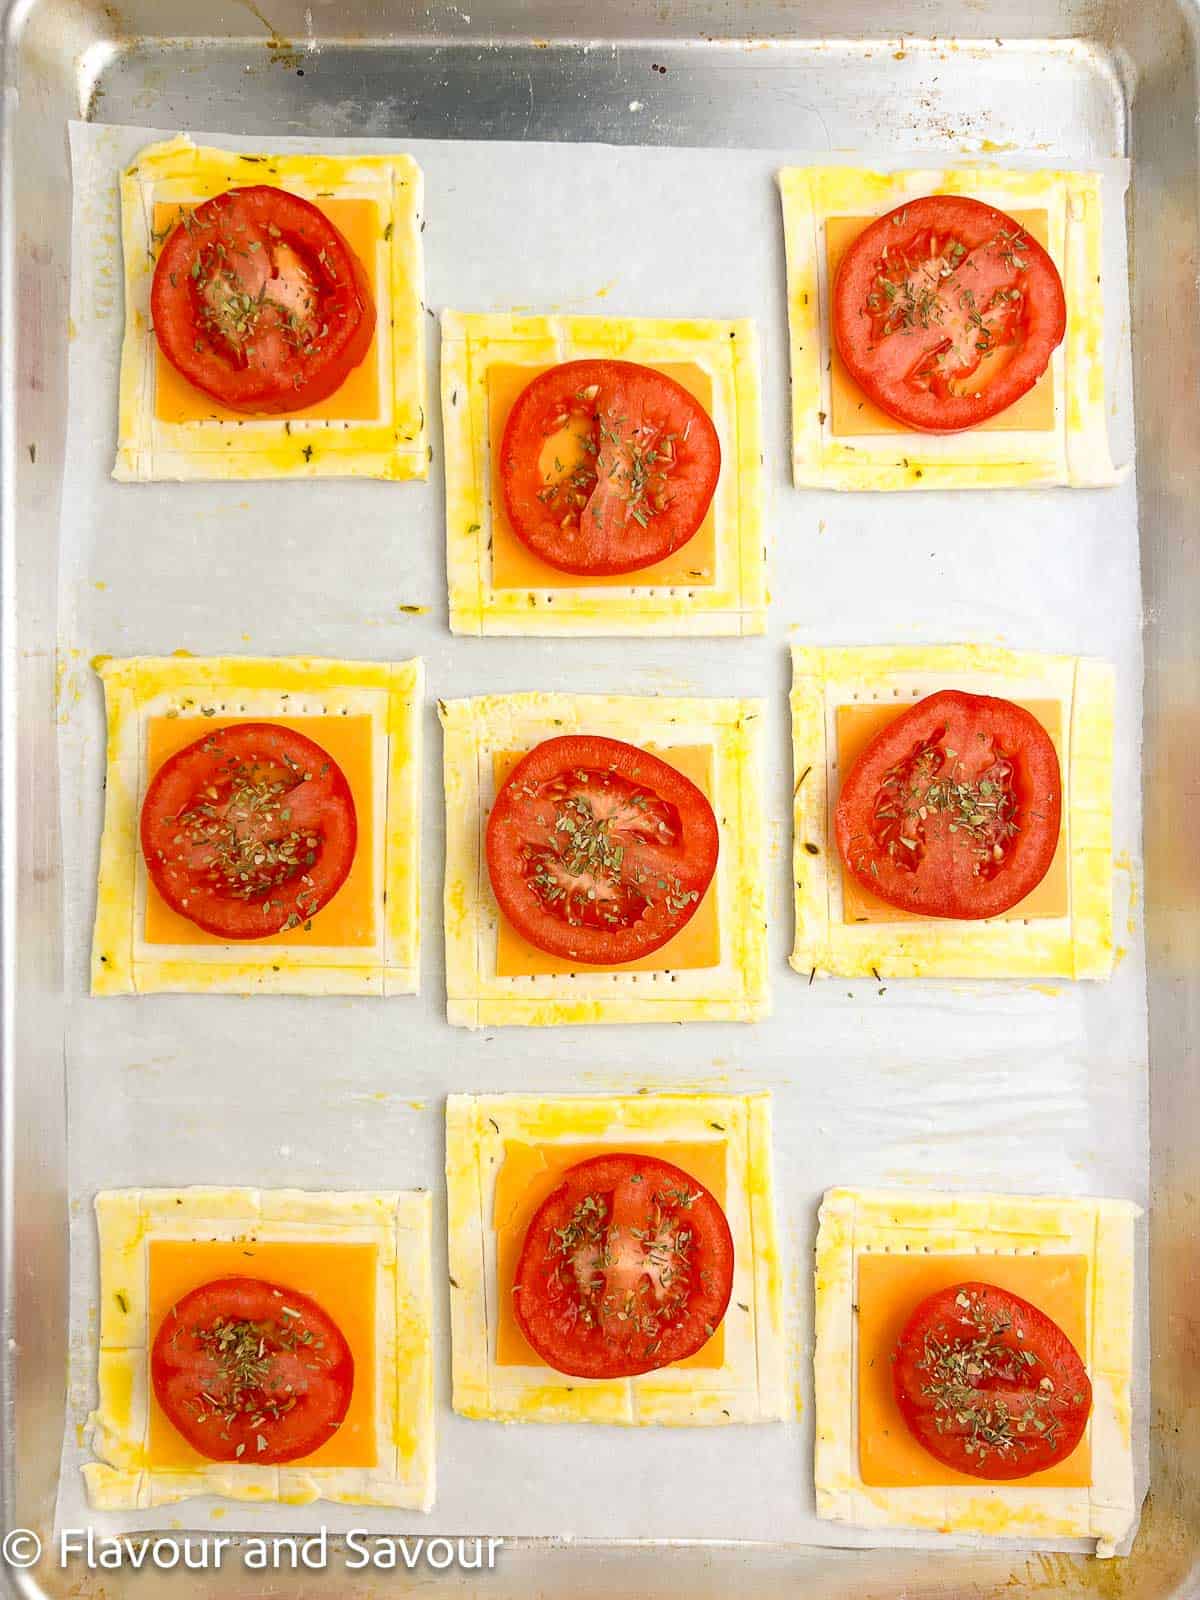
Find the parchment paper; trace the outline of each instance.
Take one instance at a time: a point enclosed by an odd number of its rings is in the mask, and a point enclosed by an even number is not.
[[[765,640],[453,640],[446,628],[436,327],[429,326],[433,466],[428,484],[322,483],[116,485],[111,481],[122,310],[116,174],[145,143],[177,131],[76,125],[69,463],[63,497],[61,754],[64,833],[73,1243],[70,1395],[65,1431],[59,1522],[111,1532],[178,1525],[259,1531],[315,1528],[614,1538],[725,1538],[829,1544],[931,1544],[921,1535],[859,1533],[815,1519],[811,1474],[812,1247],[819,1193],[833,1183],[1105,1194],[1145,1201],[1147,1173],[1145,976],[1139,915],[1141,620],[1134,482],[1109,490],[889,496],[795,493],[789,485],[784,271],[776,169],[830,154],[355,140],[356,149],[409,149],[425,168],[429,306],[756,317],[762,342],[773,604]],[[586,1091],[691,1085],[771,1089],[790,1344],[800,1418],[795,1424],[694,1430],[484,1424],[451,1414],[443,1205],[434,1203],[439,1497],[432,1517],[337,1507],[279,1508],[193,1502],[156,1513],[91,1514],[82,1491],[80,1427],[95,1399],[96,1250],[91,1204],[97,1188],[208,1183],[443,1189],[443,1098],[447,1091]],[[428,663],[421,997],[388,1001],[178,996],[93,1002],[85,991],[105,771],[102,696],[87,663],[94,653],[163,654],[181,647],[199,654],[296,652],[396,659],[420,653]],[[764,695],[768,702],[772,1020],[757,1026],[648,1026],[466,1034],[445,1024],[441,929],[441,771],[433,697],[528,688]],[[825,981],[809,986],[785,965],[792,934],[787,642],[977,641],[1105,656],[1117,663],[1116,884],[1119,966],[1108,985]],[[1129,459],[1131,430],[1122,163],[1107,162],[1105,278],[1116,460]],[[327,148],[329,142],[194,134],[198,141],[249,149]],[[1145,1484],[1147,1377],[1143,1328],[1134,1422]]]

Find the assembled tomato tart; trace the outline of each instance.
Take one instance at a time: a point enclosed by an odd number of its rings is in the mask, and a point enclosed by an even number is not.
[[[92,947],[93,994],[175,992],[405,994],[419,989],[418,878],[422,663],[251,657],[199,658],[183,654],[161,658],[98,659],[108,724],[105,802]]]
[[[1118,1199],[976,1192],[838,1188],[824,1194],[816,1245],[814,1338],[814,1476],[818,1516],[862,1527],[919,1529],[939,1544],[984,1538],[1014,1538],[1052,1549],[1074,1538],[1092,1541],[1098,1555],[1112,1556],[1135,1526],[1139,1499],[1134,1474],[1135,1205]]]
[[[561,571],[600,577],[634,572],[661,562],[690,541],[705,520],[721,470],[720,442],[711,417],[693,394],[668,374],[638,363],[607,358],[569,361],[541,373],[526,386],[512,406],[502,437],[498,465],[505,509],[514,533],[538,558]]]
[[[237,723],[202,736],[167,759],[150,780],[141,810],[140,837],[145,864],[156,890],[172,909],[209,934],[228,940],[259,939],[308,924],[342,887],[354,862],[358,823],[352,790],[340,766],[320,745],[295,729],[266,722]]]
[[[693,1426],[760,1422],[792,1415],[794,1393],[787,1375],[770,1129],[770,1096],[681,1093],[449,1096],[446,1111],[446,1170],[454,1410],[466,1416],[494,1421]]]
[[[226,1277],[198,1286],[173,1306],[158,1329],[151,1354],[151,1376],[156,1399],[176,1429],[199,1454],[216,1461],[242,1461],[270,1466],[308,1456],[325,1444],[342,1423],[349,1408],[354,1380],[354,1355],[336,1322],[316,1301],[294,1289],[250,1277]]]
[[[522,1332],[536,1356],[559,1373],[590,1378],[623,1378],[655,1370],[695,1355],[713,1337],[728,1308],[734,1272],[733,1240],[723,1209],[710,1192],[678,1167],[664,1160],[614,1150],[571,1167],[529,1223],[512,1288],[514,1312]]]
[[[288,153],[218,149],[180,136],[142,148],[120,175],[121,251],[125,321],[121,352],[115,476],[120,481],[235,480],[337,476],[406,480],[428,476],[424,347],[422,172],[410,155],[366,153],[344,146]]]
[[[468,1027],[641,1021],[752,1020],[767,1004],[761,781],[763,706],[751,700],[529,692],[441,702],[446,810],[446,870],[443,894],[448,1017]]]
[[[768,601],[763,523],[763,462],[757,330],[750,320],[445,311],[441,314],[441,378],[450,628],[454,633],[557,636],[674,634],[740,636],[763,632]]]
[[[652,954],[678,935],[695,915],[716,871],[720,836],[711,803],[703,791],[669,761],[629,743],[597,735],[570,735],[545,740],[519,760],[498,792],[486,824],[486,855],[490,881],[501,911],[531,945],[554,956],[583,964],[617,965]]]
[[[796,486],[876,492],[1112,485],[1123,476],[1112,455],[1108,431],[1115,408],[1105,331],[1107,179],[1097,173],[958,163],[891,170],[838,164],[786,168],[779,172],[787,265],[793,476]]]
[[[1020,223],[995,207],[961,195],[936,194],[909,201],[871,222],[844,252],[832,289],[832,328],[839,354],[861,391],[895,421],[918,432],[949,433],[972,428],[1006,410],[1031,389],[1045,371],[1066,330],[1067,310],[1061,277],[1048,252]]]
[[[933,977],[1105,979],[1113,966],[1112,826],[1115,677],[1110,664],[1079,657],[1007,650],[997,645],[794,646],[792,695],[795,939],[790,963],[805,979],[828,974],[867,978]]]
[[[367,272],[343,234],[316,204],[280,188],[258,185],[230,189],[195,206],[170,232],[159,254],[149,298],[153,327],[162,354],[187,381],[232,411],[273,415],[301,410],[331,396],[366,356],[374,336],[376,313]]]
[[[1028,897],[1046,875],[1058,849],[1062,814],[1062,779],[1055,745],[1043,725],[1027,709],[1004,698],[953,691],[936,692],[901,713],[870,740],[844,777],[835,813],[836,840],[844,869],[867,890],[892,906],[923,917],[975,920],[999,916]]]
[[[430,1510],[435,1488],[432,1310],[432,1199],[427,1191],[347,1192],[200,1186],[102,1192],[95,1198],[99,1252],[95,1410],[86,1421],[94,1458],[83,1466],[90,1504],[97,1509],[145,1509],[204,1495],[302,1506],[319,1499]]]

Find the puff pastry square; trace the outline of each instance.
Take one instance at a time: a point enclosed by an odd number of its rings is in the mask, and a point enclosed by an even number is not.
[[[108,722],[106,789],[91,967],[93,995],[193,992],[392,995],[417,993],[419,985],[419,872],[421,721],[424,679],[423,662],[382,663],[296,658],[99,658]],[[151,725],[161,718],[195,721],[195,739],[223,720],[295,719],[303,732],[308,719],[355,718],[369,744],[370,859],[362,864],[369,934],[353,942],[322,942],[321,919],[349,889],[351,878],[313,921],[312,938],[298,928],[283,940],[252,940],[228,945],[202,934],[178,945],[152,933],[147,911],[152,894],[139,841],[140,812],[148,781]],[[310,735],[320,744],[323,724],[314,720]]]
[[[151,1508],[206,1494],[237,1500],[306,1505],[316,1500],[430,1511],[435,1497],[435,1438],[432,1345],[431,1196],[425,1192],[313,1192],[243,1188],[103,1191],[95,1199],[100,1251],[98,1403],[88,1422],[96,1460],[83,1467],[90,1503],[97,1509]],[[373,1466],[323,1466],[299,1460],[282,1466],[258,1466],[241,1462],[155,1463],[149,1355],[157,1329],[150,1326],[152,1243],[230,1241],[265,1249],[275,1245],[368,1246],[374,1253]]]
[[[447,1173],[454,1409],[467,1417],[487,1420],[693,1426],[783,1420],[792,1415],[785,1374],[781,1273],[774,1208],[769,1094],[740,1096],[694,1094],[576,1097],[452,1095],[447,1101]],[[508,1290],[498,1282],[496,1232],[493,1221],[497,1180],[511,1144],[577,1144],[595,1154],[595,1145],[643,1147],[683,1143],[709,1146],[724,1152],[725,1208],[734,1239],[736,1277],[724,1324],[721,1366],[668,1367],[627,1380],[568,1378],[544,1366],[497,1363],[498,1297]]]
[[[753,322],[556,315],[470,314],[447,310],[442,315],[442,402],[446,460],[449,603],[451,631],[466,634],[609,635],[749,635],[765,631],[767,599],[763,517],[763,459],[757,339]],[[711,389],[713,419],[721,441],[722,469],[711,512],[714,524],[712,556],[699,555],[699,534],[669,563],[615,580],[581,580],[536,562],[517,579],[497,569],[497,530],[494,526],[489,374],[494,367],[542,369],[568,360],[605,357],[670,368],[683,364],[701,371]]]
[[[613,1022],[750,1021],[764,1017],[768,1008],[763,820],[760,807],[764,703],[750,700],[532,693],[438,702],[444,737],[446,848],[444,903],[448,1021],[471,1028]],[[720,829],[720,856],[714,881],[720,942],[718,965],[662,971],[608,969],[512,976],[499,974],[500,914],[491,888],[484,851],[485,823],[496,791],[494,757],[507,752],[525,752],[549,737],[587,732],[657,749],[669,760],[672,746],[702,747],[711,753],[712,800]]]
[[[425,388],[421,169],[406,155],[254,154],[197,146],[182,136],[144,149],[120,178],[125,305],[125,326],[121,357],[118,445],[113,477],[126,481],[344,476],[423,480],[428,472]],[[234,416],[197,391],[185,419],[160,415],[158,351],[150,320],[150,293],[159,239],[178,211],[233,187],[258,184],[282,188],[327,208],[373,276],[377,318],[376,337],[363,365],[374,364],[370,393],[338,415],[339,398],[346,399],[354,373],[330,401],[288,417]],[[352,228],[347,203],[357,203]]]
[[[1108,444],[1103,338],[1101,188],[1098,174],[1009,168],[983,164],[885,172],[848,166],[788,167],[779,172],[785,239],[792,381],[793,469],[795,486],[844,490],[955,489],[1063,485],[1089,487],[1111,485],[1127,473],[1113,468]],[[906,202],[932,193],[965,194],[1013,214],[1043,240],[1062,277],[1068,306],[1067,332],[1040,384],[1053,386],[1049,425],[1014,426],[1011,416],[963,433],[939,436],[893,428],[840,431],[835,350],[831,348],[829,222],[838,218],[873,219]]]
[[[1098,1556],[1110,1556],[1132,1530],[1136,1517],[1131,1428],[1134,1283],[1134,1224],[1140,1209],[1125,1200],[845,1189],[827,1190],[821,1210],[816,1252],[815,1354],[815,1478],[818,1516],[871,1529],[914,1528],[970,1539],[983,1535],[1027,1540],[1094,1539]],[[1074,1488],[1011,1482],[895,1488],[869,1486],[862,1481],[858,1448],[858,1271],[864,1254],[978,1255],[977,1277],[987,1281],[987,1258],[1060,1254],[1087,1259],[1086,1348],[1080,1350],[1094,1388],[1090,1424],[1090,1485]]]
[[[791,966],[805,975],[857,977],[1108,978],[1113,966],[1112,815],[1114,673],[1108,664],[1078,657],[1014,652],[986,645],[918,646],[835,648],[793,647],[794,863],[796,926]],[[838,708],[883,703],[901,708],[943,688],[996,695],[1056,711],[1056,737],[1064,783],[1061,908],[1052,914],[1040,909],[981,922],[909,918],[898,912],[894,920],[855,920],[847,916],[833,818],[839,791]]]

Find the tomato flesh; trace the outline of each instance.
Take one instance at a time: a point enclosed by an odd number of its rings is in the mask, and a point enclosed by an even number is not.
[[[313,1300],[288,1287],[249,1277],[226,1277],[198,1286],[171,1308],[159,1328],[151,1351],[151,1376],[156,1397],[167,1417],[192,1447],[210,1459],[258,1465],[278,1464],[309,1455],[326,1443],[347,1415],[353,1390],[354,1362],[350,1347],[332,1318]]]
[[[974,1477],[999,1481],[1027,1477],[1071,1456],[1083,1435],[1091,1409],[1091,1385],[1081,1358],[1061,1328],[1036,1306],[1016,1295],[984,1282],[967,1282],[934,1293],[916,1308],[901,1335],[892,1365],[895,1400],[913,1436],[937,1461]]]
[[[653,565],[688,543],[702,524],[717,484],[721,461],[720,442],[710,416],[690,393],[666,374],[634,363],[610,360],[581,360],[562,364],[535,378],[515,400],[501,440],[499,471],[505,507],[513,532],[537,557],[558,569],[575,574],[616,575]]]
[[[1044,248],[1007,214],[965,196],[934,195],[905,204],[875,221],[850,245],[839,266],[833,290],[833,332],[842,360],[862,391],[897,422],[920,431],[953,432],[972,427],[1008,408],[1038,381],[1066,330],[1066,302],[1058,270]]]
[[[239,723],[204,736],[168,758],[151,779],[142,808],[140,837],[149,876],[167,904],[204,930],[226,940],[263,938],[305,924],[333,897],[351,870],[357,843],[357,823],[352,791],[339,765],[317,743],[294,730],[267,723]]]
[[[836,839],[844,868],[865,888],[894,906],[924,916],[972,920],[999,916],[1025,898],[1047,874],[1058,846],[1063,791],[1057,753],[1047,732],[1028,711],[1004,699],[942,690],[909,708],[872,738],[843,780],[835,814]]]
[[[518,762],[497,795],[486,828],[486,851],[490,879],[501,911],[528,942],[558,958],[613,966],[654,952],[676,935],[694,914],[715,873],[719,847],[718,825],[707,797],[688,778],[657,756],[621,741],[586,734],[546,740]]]
[[[548,1367],[573,1376],[616,1378],[654,1370],[691,1356],[710,1339],[726,1313],[732,1286],[734,1258],[732,1237],[723,1210],[711,1193],[678,1166],[650,1157],[613,1152],[572,1166],[530,1220],[513,1284],[515,1317],[527,1341]]]
[[[186,380],[230,410],[276,415],[302,409],[330,396],[367,354],[375,328],[375,309],[365,269],[342,234],[316,206],[298,196],[268,185],[228,190],[195,207],[169,234],[158,257],[151,292],[152,323],[161,352]]]

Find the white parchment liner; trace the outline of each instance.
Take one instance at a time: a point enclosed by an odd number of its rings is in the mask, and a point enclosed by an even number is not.
[[[727,1538],[841,1545],[945,1543],[917,1534],[862,1535],[815,1519],[811,1475],[812,1248],[818,1194],[831,1183],[1107,1194],[1145,1202],[1147,1179],[1145,975],[1139,914],[1141,629],[1135,488],[893,496],[796,493],[790,486],[783,250],[775,173],[781,165],[831,159],[830,153],[362,140],[347,148],[409,150],[425,169],[427,292],[432,313],[442,307],[757,318],[762,346],[772,597],[770,634],[762,640],[455,640],[447,633],[436,328],[429,339],[433,468],[427,485],[361,482],[116,485],[111,481],[122,314],[117,175],[143,145],[178,131],[75,125],[70,429],[62,515],[60,724],[65,853],[72,1244],[71,1368],[58,1522],[111,1532],[158,1527],[299,1531],[315,1527],[594,1538]],[[774,1091],[777,1177],[798,1423],[695,1431],[475,1423],[451,1414],[443,1205],[435,1198],[439,1499],[432,1517],[316,1505],[304,1510],[195,1502],[154,1513],[91,1514],[82,1491],[80,1428],[94,1399],[97,1283],[92,1198],[97,1188],[201,1183],[443,1189],[442,1099],[449,1090],[585,1091],[688,1085]],[[175,996],[94,1002],[86,994],[104,770],[103,697],[87,663],[94,653],[159,654],[184,647],[198,654],[294,652],[428,661],[422,996],[388,1001]],[[468,1036],[445,1025],[440,924],[442,849],[440,749],[432,698],[530,688],[767,695],[771,722],[764,804],[769,818],[772,1020],[760,1025],[517,1030]],[[1118,969],[1106,985],[826,981],[809,987],[785,965],[792,932],[787,642],[977,641],[1104,656],[1117,664],[1116,870]],[[1114,459],[1129,459],[1131,430],[1122,162],[1075,159],[1106,174],[1105,284]],[[194,134],[197,141],[250,150],[328,148],[329,141]],[[1142,1326],[1134,1425],[1144,1485],[1148,1379]],[[934,163],[927,151],[887,153],[886,166]]]

